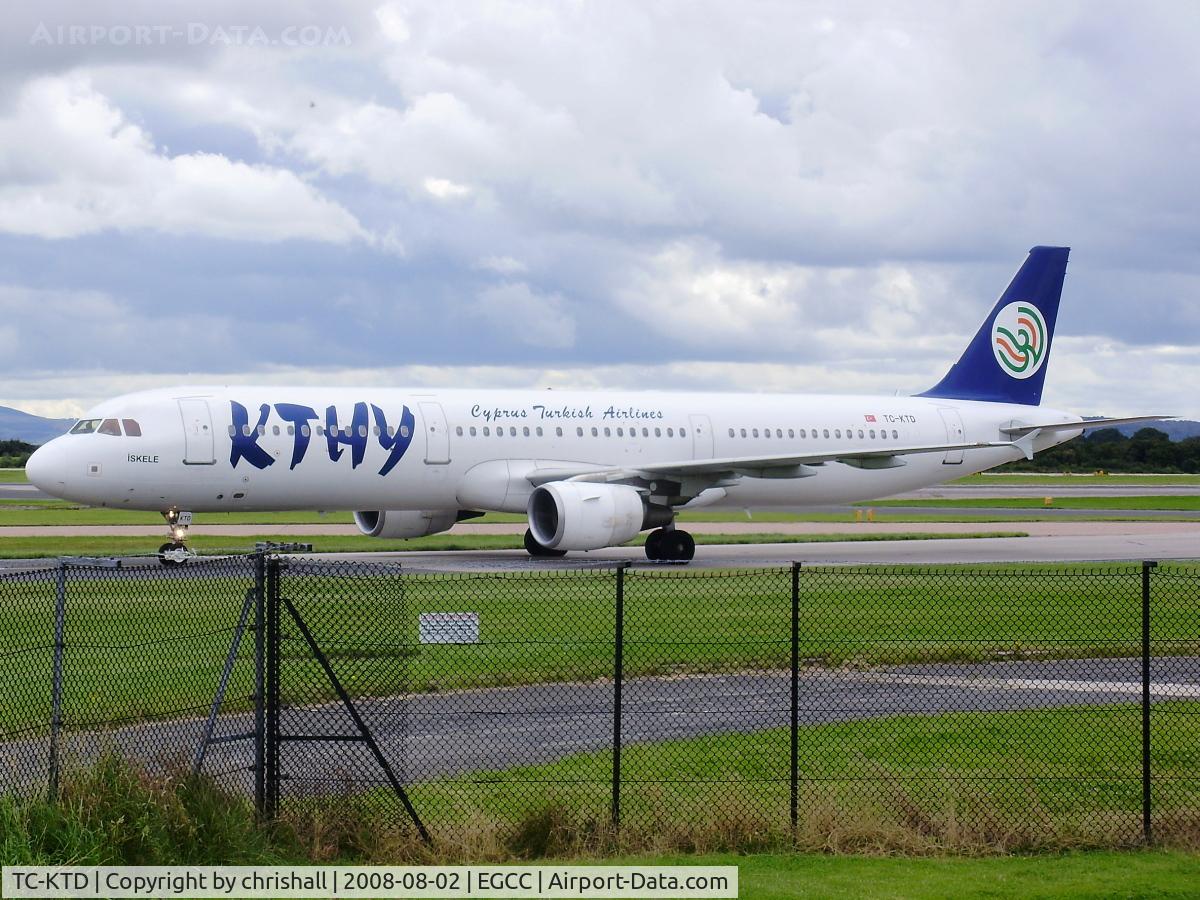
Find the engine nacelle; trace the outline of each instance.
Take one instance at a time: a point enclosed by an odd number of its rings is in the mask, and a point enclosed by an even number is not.
[[[355,524],[364,535],[380,538],[414,538],[445,531],[454,525],[459,518],[458,510],[390,510],[388,511],[359,511],[354,513]]]
[[[647,517],[647,505],[638,491],[631,486],[560,481],[547,483],[535,489],[530,497],[527,509],[530,529],[537,542],[550,549],[569,550],[592,550],[621,544],[635,536],[644,528]]]

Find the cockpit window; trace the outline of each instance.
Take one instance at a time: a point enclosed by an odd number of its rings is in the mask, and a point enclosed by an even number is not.
[[[95,432],[101,423],[101,419],[91,419],[87,420],[80,420],[70,429],[69,434],[90,434]]]
[[[122,423],[126,437],[138,437],[142,436],[140,425],[136,420],[130,419],[123,419]]]
[[[105,419],[97,430],[101,434],[117,436],[121,436],[121,430],[117,419]]]

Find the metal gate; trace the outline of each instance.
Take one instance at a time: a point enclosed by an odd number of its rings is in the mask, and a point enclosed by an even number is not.
[[[443,465],[450,463],[449,448],[449,433],[443,409],[440,403],[434,402],[420,402],[419,404],[426,435],[426,450],[425,463],[432,465]]]
[[[178,402],[185,435],[185,455],[183,461],[185,465],[213,465],[216,461],[214,449],[215,445],[210,409],[205,399],[180,399]]]
[[[939,413],[945,423],[947,443],[952,444],[958,444],[965,443],[965,432],[963,422],[958,410],[951,408],[939,408]],[[943,459],[943,464],[954,465],[962,464],[964,460],[964,450],[954,450],[946,453]]]

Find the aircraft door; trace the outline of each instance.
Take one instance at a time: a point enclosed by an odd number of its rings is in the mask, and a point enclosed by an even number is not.
[[[714,438],[710,419],[707,415],[693,414],[689,418],[692,435],[693,459],[711,459],[714,455]]]
[[[946,433],[946,442],[951,444],[958,443],[965,443],[965,432],[962,418],[958,410],[951,408],[939,408],[939,413],[945,425]],[[964,450],[954,450],[946,453],[943,459],[943,464],[952,465],[962,464],[964,460]]]
[[[426,450],[425,463],[429,465],[444,465],[450,463],[449,448],[449,432],[443,409],[440,403],[434,402],[420,402],[419,406],[426,435]]]
[[[213,465],[216,461],[214,449],[215,445],[211,414],[207,401],[203,399],[179,399],[178,404],[185,434],[185,452],[183,461],[185,465]]]

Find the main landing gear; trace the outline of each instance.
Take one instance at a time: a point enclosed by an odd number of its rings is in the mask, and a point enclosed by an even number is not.
[[[654,561],[667,561],[686,562],[692,560],[695,554],[695,540],[688,532],[672,528],[660,528],[650,533],[647,537],[645,544],[645,551],[647,559]]]
[[[539,558],[560,558],[566,555],[566,551],[548,548],[538,542],[534,537],[530,529],[527,529],[524,535],[524,545],[526,550],[532,557]]]
[[[184,564],[195,555],[186,545],[187,530],[192,521],[192,513],[188,511],[180,511],[175,508],[162,513],[167,523],[171,540],[161,545],[157,552],[161,564],[171,566]]]

